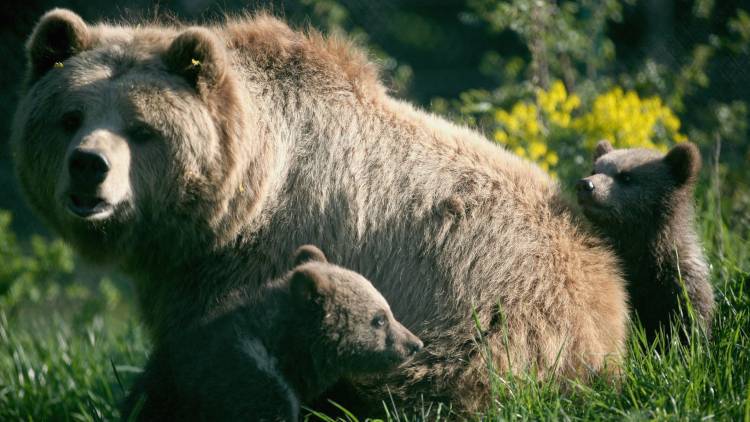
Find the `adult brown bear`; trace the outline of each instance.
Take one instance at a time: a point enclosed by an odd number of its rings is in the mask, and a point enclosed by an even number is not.
[[[488,356],[497,371],[523,372],[534,368],[541,374],[585,379],[592,371],[612,370],[622,355],[628,317],[623,282],[614,255],[586,231],[553,180],[534,165],[511,154],[477,134],[389,97],[363,54],[342,41],[293,31],[273,17],[240,18],[212,27],[87,24],[73,12],[56,9],[44,15],[28,41],[29,70],[25,90],[16,115],[12,138],[18,175],[30,203],[47,223],[88,258],[115,266],[134,278],[144,319],[157,345],[169,335],[210,315],[221,314],[235,302],[230,292],[239,285],[259,285],[280,276],[290,265],[288,257],[297,244],[322,244],[332,261],[365,275],[384,294],[397,318],[427,345],[408,365],[378,381],[400,400],[437,399],[451,402],[456,409],[474,411],[489,404]],[[472,314],[478,318],[486,348],[480,347]]]

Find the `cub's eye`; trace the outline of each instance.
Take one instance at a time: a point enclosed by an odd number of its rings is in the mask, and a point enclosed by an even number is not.
[[[387,321],[386,316],[383,314],[379,314],[374,317],[372,321],[372,325],[377,328],[381,328],[385,326]]]
[[[152,140],[157,138],[159,135],[157,131],[150,127],[141,123],[140,125],[133,126],[127,129],[126,134],[130,140],[136,143],[145,143]]]
[[[79,111],[70,111],[63,114],[60,122],[61,126],[66,133],[71,134],[76,132],[80,127],[83,121],[83,113]]]
[[[632,181],[632,177],[629,173],[621,172],[623,173],[619,173],[617,177],[620,182],[625,183],[629,183]]]

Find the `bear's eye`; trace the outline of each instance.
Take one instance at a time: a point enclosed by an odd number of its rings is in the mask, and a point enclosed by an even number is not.
[[[385,326],[387,321],[385,314],[381,313],[379,313],[374,317],[372,321],[372,325],[377,328],[381,328]]]
[[[143,124],[138,124],[140,125],[133,126],[127,129],[126,133],[129,139],[136,143],[145,143],[154,139],[158,137],[158,132],[152,128],[148,126]]]
[[[61,126],[66,133],[71,134],[76,132],[80,127],[82,123],[83,119],[83,112],[77,111],[70,111],[63,114],[60,122]]]
[[[617,177],[620,182],[625,183],[629,183],[632,181],[632,177],[631,174],[624,172],[620,172]]]

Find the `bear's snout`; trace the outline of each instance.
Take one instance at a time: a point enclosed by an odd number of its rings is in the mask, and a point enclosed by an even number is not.
[[[406,346],[406,348],[408,356],[411,356],[415,354],[423,348],[423,342],[415,336],[413,340],[409,341]]]
[[[421,340],[404,326],[397,322],[395,325],[396,342],[396,349],[403,360],[404,359],[409,358],[421,350],[424,346]]]
[[[592,181],[588,179],[585,178],[580,180],[576,183],[576,189],[579,194],[588,194],[594,190],[594,185]]]
[[[69,156],[68,169],[71,181],[77,189],[88,191],[95,189],[104,181],[110,169],[109,161],[104,154],[98,151],[78,148]]]
[[[113,216],[115,209],[128,207],[133,194],[130,179],[131,150],[128,142],[115,132],[105,128],[94,128],[91,132],[74,140],[63,161],[61,172],[61,179],[57,186],[55,193],[65,208],[77,219],[100,220]]]
[[[578,202],[583,204],[591,201],[595,187],[594,183],[588,178],[583,178],[578,181],[575,186]]]

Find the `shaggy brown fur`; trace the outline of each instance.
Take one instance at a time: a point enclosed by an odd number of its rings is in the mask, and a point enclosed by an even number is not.
[[[261,287],[261,303],[243,303],[229,313],[172,337],[157,348],[123,409],[123,420],[130,420],[135,411],[140,421],[203,420],[209,421],[250,420],[297,421],[301,403],[316,398],[342,376],[363,375],[386,372],[416,353],[423,346],[420,340],[395,320],[384,298],[360,275],[328,263],[322,251],[308,244],[296,252],[295,268],[279,279]],[[257,286],[245,286],[239,293],[242,297]]]
[[[70,11],[55,10],[44,16],[31,37],[30,46],[40,45],[65,67],[52,67],[30,48],[30,67],[37,70],[17,110],[13,135],[19,177],[29,201],[53,228],[91,259],[113,264],[134,278],[144,318],[157,344],[201,318],[223,312],[234,301],[230,292],[238,286],[260,286],[289,269],[286,253],[302,243],[323,244],[333,261],[364,275],[384,294],[397,318],[428,344],[403,371],[374,383],[388,388],[397,400],[447,400],[460,410],[479,410],[490,403],[486,357],[500,371],[524,372],[536,368],[540,374],[585,379],[593,372],[615,369],[622,354],[628,319],[624,285],[613,253],[581,223],[553,180],[536,166],[513,155],[477,134],[387,96],[366,56],[343,41],[294,31],[268,15],[233,20],[213,27],[189,28],[141,25],[137,26],[86,25]],[[93,190],[76,185],[69,176],[71,153],[82,149],[106,158],[111,170]],[[52,44],[40,37],[52,22],[73,27]],[[479,346],[472,312],[477,314],[488,348]],[[382,395],[384,388],[362,390]]]
[[[701,323],[709,333],[714,304],[714,297],[707,264],[694,225],[693,191],[701,164],[700,154],[696,146],[690,143],[678,144],[666,156],[652,150],[640,149],[615,150],[606,140],[597,144],[593,174],[578,182],[578,198],[586,215],[610,240],[623,261],[632,308],[642,322],[649,340],[653,340],[660,329],[669,334],[669,321],[680,315],[677,308],[682,307],[683,321],[687,322],[688,310],[680,280],[681,275],[687,295]]]

